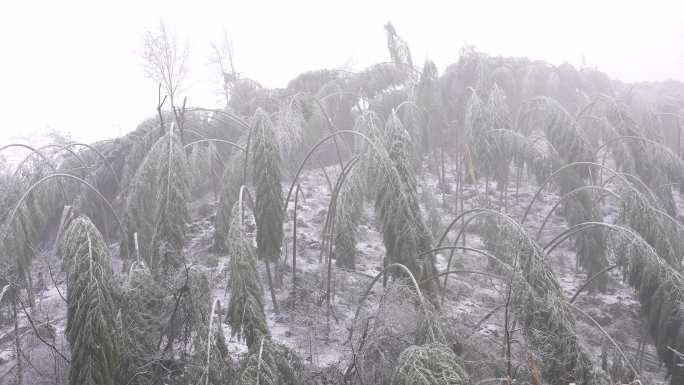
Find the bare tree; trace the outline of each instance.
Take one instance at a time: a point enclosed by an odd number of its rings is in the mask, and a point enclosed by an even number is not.
[[[227,103],[229,102],[233,86],[238,79],[238,73],[236,72],[233,60],[234,54],[232,41],[228,39],[226,31],[224,29],[222,39],[219,41],[215,41],[211,43],[212,53],[211,62],[219,72],[220,80]]]
[[[143,70],[146,76],[158,83],[168,96],[173,110],[175,107],[174,98],[182,89],[182,84],[187,77],[188,71],[189,44],[187,40],[180,43],[178,38],[173,32],[168,30],[163,20],[159,20],[158,28],[154,29],[146,29],[142,36],[141,43],[141,57]]]

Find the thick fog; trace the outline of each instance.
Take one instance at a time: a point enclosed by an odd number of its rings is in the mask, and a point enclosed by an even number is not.
[[[162,19],[181,38],[190,41],[190,86],[186,92],[190,105],[218,106],[225,104],[215,85],[217,71],[211,67],[211,42],[220,40],[224,31],[233,44],[235,65],[238,72],[269,87],[279,87],[303,71],[322,68],[361,69],[374,62],[389,60],[385,44],[384,22],[391,20],[409,44],[416,62],[429,58],[435,61],[440,69],[456,61],[463,44],[470,44],[491,55],[524,56],[558,65],[565,61],[577,66],[595,66],[612,77],[626,81],[684,80],[684,5],[678,0],[638,1],[423,1],[419,2],[369,1],[326,2],[322,1],[126,1],[106,2],[29,0],[4,2],[0,16],[0,44],[3,54],[0,63],[0,109],[4,118],[0,139],[22,138],[53,129],[71,134],[74,139],[90,141],[131,131],[143,118],[155,113],[156,85],[142,75],[138,53],[141,35],[146,28],[153,27]]]
[[[328,1],[3,1],[0,15],[0,385],[190,385],[526,385],[684,385],[684,0],[670,1]]]

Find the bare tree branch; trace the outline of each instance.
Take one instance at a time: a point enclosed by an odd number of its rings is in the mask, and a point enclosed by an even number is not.
[[[141,38],[141,49],[140,56],[142,60],[142,67],[145,75],[156,83],[161,85],[169,97],[173,109],[174,106],[174,97],[177,93],[182,91],[182,85],[188,74],[189,43],[187,40],[183,43],[179,42],[178,37],[173,33],[168,31],[166,26],[161,19],[157,29],[146,29]]]

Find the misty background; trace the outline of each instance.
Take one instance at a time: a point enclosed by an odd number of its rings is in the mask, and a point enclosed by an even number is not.
[[[469,44],[490,55],[525,56],[558,65],[566,61],[578,67],[583,64],[600,69],[613,78],[630,82],[684,79],[684,6],[681,1],[481,1],[421,2],[369,1],[326,2],[322,1],[148,1],[87,2],[83,1],[39,1],[4,2],[0,12],[0,110],[4,119],[0,134],[0,142],[32,140],[52,130],[67,133],[75,140],[87,142],[120,135],[133,130],[140,121],[156,113],[157,85],[143,75],[140,56],[141,37],[146,28],[154,29],[162,19],[172,33],[188,41],[190,70],[184,93],[190,106],[221,107],[225,105],[218,69],[212,65],[211,42],[220,42],[225,34],[232,42],[235,68],[241,75],[256,80],[264,87],[285,87],[288,81],[304,71],[322,68],[340,68],[355,71],[374,63],[389,60],[383,26],[390,19],[410,47],[418,66],[428,57],[436,62],[440,71],[457,60],[462,46]]]

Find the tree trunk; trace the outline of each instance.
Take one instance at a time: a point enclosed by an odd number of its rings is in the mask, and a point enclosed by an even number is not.
[[[462,176],[462,180],[460,184],[459,189],[460,189],[458,193],[460,202],[460,211],[461,213],[465,212],[464,203],[463,185],[465,180],[465,174],[463,169],[464,167],[464,162],[462,162],[461,165],[461,170],[460,172]],[[463,236],[462,237],[462,244],[464,248],[466,245],[466,239],[465,235]],[[463,217],[462,220],[462,226],[465,232],[465,217]],[[476,180],[472,182],[476,183]]]
[[[485,194],[488,195],[489,193],[489,175],[486,174],[485,177]]]
[[[279,313],[277,302],[274,289],[272,276],[270,266],[270,262],[269,264],[268,258],[264,258],[265,263],[266,267],[268,281],[270,293],[273,305],[274,312],[277,314]]]
[[[519,189],[521,181],[522,167],[523,166],[519,167],[518,166],[516,173],[516,191],[515,193],[516,205],[519,204]]]
[[[32,274],[30,270],[26,272],[26,278],[27,294],[29,303],[29,307],[33,310],[35,306],[35,297],[34,293],[33,286]]]
[[[441,165],[440,170],[440,186],[442,198],[442,207],[446,209],[446,200],[445,196],[446,192],[445,169],[444,151],[443,147],[441,147],[440,152],[440,161]]]
[[[455,194],[456,198],[454,204],[454,214],[457,214],[459,210],[459,204],[462,200],[462,196],[460,192],[463,191],[461,187],[463,183],[462,166],[462,159],[459,157],[457,164],[457,169],[456,192]]]

